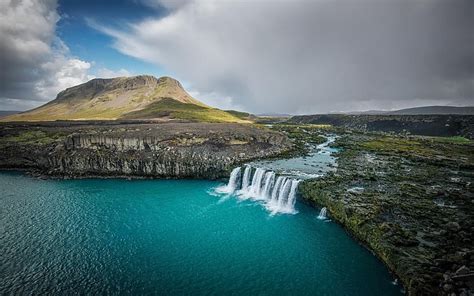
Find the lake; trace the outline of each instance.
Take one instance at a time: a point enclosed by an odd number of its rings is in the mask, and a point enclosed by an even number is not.
[[[83,294],[254,295],[401,295],[400,286],[392,284],[393,278],[383,264],[366,249],[353,240],[338,224],[317,219],[318,211],[299,202],[296,203],[297,214],[270,214],[259,202],[216,196],[212,191],[223,183],[212,181],[186,180],[125,180],[121,179],[41,180],[14,172],[0,172],[0,277],[0,294]]]

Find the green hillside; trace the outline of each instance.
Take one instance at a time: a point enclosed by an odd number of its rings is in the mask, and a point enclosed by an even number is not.
[[[126,119],[151,119],[155,118],[170,119],[175,119],[210,122],[248,122],[248,120],[239,118],[228,112],[219,109],[200,106],[198,105],[180,102],[171,98],[164,98],[149,105],[145,109],[132,112],[126,114],[121,118]]]

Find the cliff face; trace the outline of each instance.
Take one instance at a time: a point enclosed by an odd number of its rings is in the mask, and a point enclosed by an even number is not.
[[[274,132],[245,125],[231,124],[199,124],[175,123],[86,126],[58,126],[52,123],[34,128],[30,125],[2,127],[0,168],[26,168],[39,170],[44,173],[76,177],[92,175],[97,176],[133,176],[171,178],[212,178],[227,177],[232,165],[252,159],[272,156],[286,151],[292,147],[285,135]]]

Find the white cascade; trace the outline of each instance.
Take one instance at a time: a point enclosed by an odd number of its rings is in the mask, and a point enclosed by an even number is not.
[[[327,219],[327,209],[328,208],[324,207],[320,210],[319,216],[318,214],[318,219],[323,220]]]
[[[264,188],[262,194],[265,200],[269,200],[271,197],[271,191],[273,187],[275,179],[275,173],[271,171],[265,173]]]
[[[294,206],[296,201],[297,190],[300,180],[292,180],[292,183],[286,206],[286,209],[292,211],[290,210],[294,210]]]
[[[282,183],[278,196],[278,200],[275,204],[277,205],[273,204],[271,209],[273,213],[282,212],[287,212],[292,210],[288,208],[287,209],[288,204],[289,196],[291,189],[293,181],[294,180],[287,178],[284,183]]]
[[[277,203],[279,195],[280,188],[281,188],[283,183],[286,181],[286,177],[279,176],[273,188],[273,190],[271,196],[270,203],[275,204],[273,203]]]
[[[257,199],[261,199],[262,183],[263,178],[265,174],[265,170],[260,168],[257,168],[252,180],[252,184],[250,185],[248,195],[253,198]]]
[[[250,166],[246,166],[246,168],[245,168],[242,180],[242,188],[241,186],[242,191],[243,191],[247,190],[250,184],[251,168]]]
[[[232,194],[237,188],[239,184],[240,175],[241,169],[242,168],[238,167],[234,169],[233,169],[229,178],[228,184],[226,186],[218,187],[216,191],[220,192],[218,193],[223,193]]]
[[[282,176],[276,176],[275,172],[266,170],[262,168],[256,168],[252,177],[252,167],[246,166],[242,176],[240,168],[235,168],[232,172],[229,178],[228,184],[216,189],[218,193],[236,194],[242,199],[250,199],[261,201],[272,214],[279,213],[295,213],[294,205],[296,201],[297,189],[300,180]],[[239,183],[241,175],[241,181]]]

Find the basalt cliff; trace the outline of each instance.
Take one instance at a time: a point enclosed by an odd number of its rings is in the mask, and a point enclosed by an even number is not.
[[[0,168],[26,169],[44,174],[71,177],[102,176],[150,177],[161,178],[206,178],[213,179],[227,176],[233,165],[253,159],[274,156],[292,149],[292,144],[285,135],[262,128],[240,124],[198,123],[141,123],[107,123],[103,122],[91,123],[50,122],[41,124],[2,124],[0,131]]]

